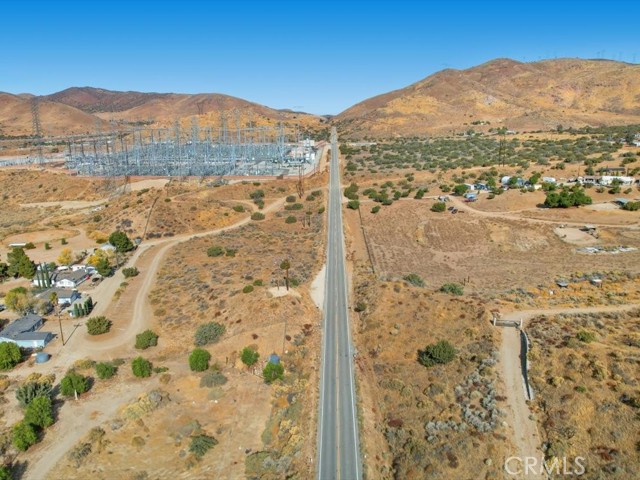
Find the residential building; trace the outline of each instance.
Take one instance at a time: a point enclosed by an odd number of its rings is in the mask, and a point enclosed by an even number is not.
[[[43,348],[47,343],[53,339],[53,334],[50,332],[38,332],[44,323],[44,318],[34,314],[29,314],[16,320],[3,329],[0,333],[0,342],[12,342],[23,348]]]

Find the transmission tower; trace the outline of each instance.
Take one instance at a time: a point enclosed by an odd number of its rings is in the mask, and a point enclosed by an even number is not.
[[[37,159],[38,163],[42,163],[43,159],[42,135],[42,131],[39,112],[39,97],[34,96],[31,101],[32,127],[32,131],[34,139],[34,146],[36,146],[37,152]]]

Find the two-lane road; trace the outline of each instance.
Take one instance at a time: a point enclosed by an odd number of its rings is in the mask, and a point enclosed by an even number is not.
[[[327,263],[324,314],[323,353],[320,386],[320,398],[318,436],[318,480],[360,480],[362,471],[360,459],[358,432],[358,422],[353,371],[353,352],[349,322],[347,288],[341,203],[340,172],[338,158],[337,133],[333,127],[331,137],[331,154],[328,217]]]

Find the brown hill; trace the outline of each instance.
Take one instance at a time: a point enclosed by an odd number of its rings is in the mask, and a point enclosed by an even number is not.
[[[71,106],[49,101],[39,101],[40,120],[43,136],[55,136],[85,133],[94,130],[97,123],[102,127],[105,122],[94,116]],[[31,102],[29,97],[23,94],[19,96],[0,92],[0,135],[10,136],[33,135],[32,123]]]
[[[415,135],[458,132],[471,128],[479,130],[502,127],[519,130],[553,129],[558,125],[578,127],[588,125],[640,123],[640,66],[607,60],[558,59],[529,63],[523,63],[507,59],[499,59],[465,70],[446,69],[405,88],[368,99],[342,112],[335,119],[343,134],[354,136]],[[476,126],[471,122],[490,122],[490,125]]]

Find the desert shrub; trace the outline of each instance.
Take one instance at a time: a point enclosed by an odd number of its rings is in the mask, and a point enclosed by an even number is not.
[[[245,210],[244,206],[240,204],[238,204],[233,207],[233,209],[234,211],[240,213],[244,212]]]
[[[463,286],[456,283],[447,283],[443,285],[442,285],[439,290],[440,292],[447,293],[453,295],[463,295]]]
[[[226,384],[228,380],[223,374],[217,371],[210,371],[203,375],[200,381],[200,387],[206,387],[210,388],[216,386],[220,386]]]
[[[284,370],[283,365],[279,363],[275,364],[270,362],[269,361],[265,367],[264,366],[263,372],[263,376],[265,383],[269,384],[279,379],[283,379]]]
[[[95,365],[96,373],[99,379],[107,379],[111,378],[116,374],[117,370],[116,366],[109,362],[100,362]]]
[[[207,249],[207,255],[210,257],[216,257],[224,255],[225,251],[223,247],[219,246],[212,246]]]
[[[347,204],[347,208],[355,210],[359,209],[359,201],[357,200],[350,200]]]
[[[237,249],[227,248],[225,250],[225,255],[228,257],[235,257],[236,253],[237,253]]]
[[[48,382],[29,381],[17,387],[16,394],[16,398],[21,406],[25,409],[36,397],[46,397],[51,398],[52,394],[52,384]]]
[[[296,217],[292,216],[288,216],[285,220],[285,223],[290,224],[296,223],[297,221]]]
[[[74,396],[76,393],[79,394],[85,393],[89,388],[89,383],[87,378],[83,376],[72,370],[70,370],[61,381],[60,386],[60,393],[64,396]]]
[[[374,206],[371,210],[371,213],[375,214],[379,212],[381,208],[379,205]]]
[[[191,437],[191,443],[189,449],[189,451],[199,458],[203,456],[206,452],[218,444],[218,441],[213,437],[205,434],[202,434]]]
[[[189,357],[189,365],[191,370],[194,371],[199,372],[207,370],[209,367],[209,361],[211,358],[211,354],[206,350],[201,348],[197,348],[192,351]]]
[[[151,362],[140,356],[138,356],[133,360],[131,365],[133,374],[137,377],[142,378],[151,376],[152,366]]]
[[[455,348],[446,340],[442,340],[437,343],[428,346],[423,350],[418,350],[418,362],[426,367],[431,367],[437,364],[445,364],[450,362],[455,358],[456,352]]]
[[[359,313],[365,311],[367,307],[366,303],[361,301],[360,301],[358,302],[357,302],[355,307],[354,310]]]
[[[431,207],[431,211],[440,213],[445,211],[446,209],[446,204],[443,202],[435,202]]]
[[[129,268],[124,268],[123,267],[122,272],[125,278],[135,277],[139,274],[139,270],[135,267],[127,267]]]
[[[103,316],[89,318],[86,323],[88,333],[91,335],[98,335],[103,334],[109,331],[111,326],[111,321]]]
[[[263,286],[264,284],[263,280],[261,279],[255,279],[253,283],[254,286]]]
[[[410,284],[414,286],[420,287],[424,287],[424,282],[422,278],[418,275],[414,273],[411,273],[402,278]]]
[[[265,215],[260,212],[255,212],[251,215],[251,219],[255,221],[265,220]]]
[[[590,343],[596,339],[595,333],[582,330],[576,334],[576,338],[580,341],[586,343]]]
[[[31,446],[37,443],[37,435],[34,426],[23,420],[14,425],[12,429],[12,443],[17,450],[26,451]]]
[[[195,334],[195,342],[194,342],[196,346],[203,346],[208,344],[217,342],[219,338],[223,335],[226,329],[224,325],[214,322],[210,322],[199,326]]]
[[[24,247],[24,249],[35,249],[36,247],[34,243],[32,242],[28,242]]]
[[[170,368],[162,366],[164,367],[153,367],[152,370],[155,373],[160,374],[169,371],[169,369]]]
[[[19,347],[15,343],[11,342],[2,342],[0,345],[0,370],[8,370],[12,368],[20,362],[22,358],[22,355]]]
[[[50,397],[46,396],[40,396],[42,397],[37,397],[32,400],[27,407],[25,412],[24,421],[28,423],[43,429],[48,427],[54,423],[52,401]]]
[[[247,285],[242,289],[243,293],[249,293],[253,292],[254,288],[254,286],[252,285]]]
[[[323,214],[325,212],[325,208],[326,207],[322,206],[318,209],[318,214]]]
[[[290,195],[286,197],[286,202],[289,203],[295,203],[296,201],[296,197],[294,195]]]
[[[153,331],[148,329],[141,333],[136,335],[136,339],[135,346],[136,349],[146,349],[153,346],[157,346],[159,336]]]
[[[259,357],[259,353],[254,349],[250,347],[244,347],[241,353],[241,360],[246,366],[250,367],[257,362]]]

